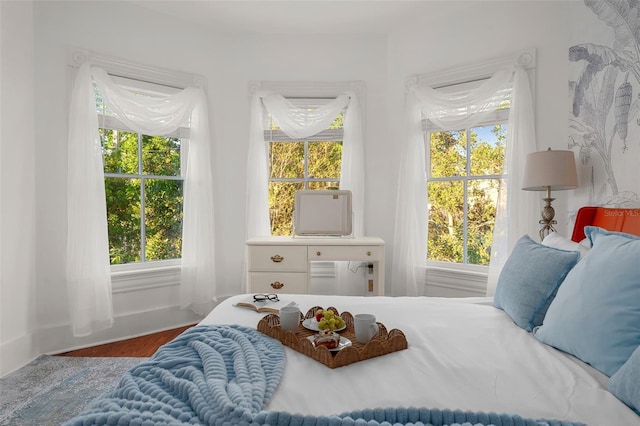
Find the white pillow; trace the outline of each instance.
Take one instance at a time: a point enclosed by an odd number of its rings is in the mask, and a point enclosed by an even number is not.
[[[557,232],[550,232],[544,239],[542,242],[543,245],[554,248],[563,250],[572,251],[579,251],[581,259],[589,250],[589,248],[584,246],[558,234]]]
[[[589,249],[591,248],[591,240],[590,242],[589,238],[583,238],[585,239],[581,240],[579,244]]]

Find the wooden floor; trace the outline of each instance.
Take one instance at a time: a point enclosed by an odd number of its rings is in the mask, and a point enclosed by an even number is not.
[[[96,346],[72,351],[58,354],[60,356],[91,357],[150,357],[162,345],[173,339],[187,329],[194,325],[187,326],[165,331],[159,332],[144,336]]]

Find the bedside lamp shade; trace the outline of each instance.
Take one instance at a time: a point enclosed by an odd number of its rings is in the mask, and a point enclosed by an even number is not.
[[[547,151],[543,151],[531,153],[527,156],[522,190],[545,191],[549,186],[551,190],[563,190],[574,189],[578,187],[578,183],[577,176],[574,153],[570,151],[548,149]]]
[[[540,235],[541,241],[550,232],[555,232],[554,225],[558,222],[554,220],[555,212],[550,202],[555,199],[550,197],[551,190],[566,190],[578,188],[578,181],[574,154],[572,151],[558,150],[549,150],[531,153],[527,157],[522,187],[523,190],[538,191],[546,191],[545,206],[542,212],[542,219],[538,222],[543,226],[540,230]]]

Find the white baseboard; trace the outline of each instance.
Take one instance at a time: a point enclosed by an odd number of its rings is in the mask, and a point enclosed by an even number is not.
[[[34,338],[33,334],[29,333],[7,342],[3,342],[0,346],[0,377],[3,377],[35,359],[39,354],[38,346]]]
[[[186,310],[182,310],[177,307],[170,307],[156,310],[118,316],[111,328],[97,332],[89,336],[79,338],[73,337],[70,324],[43,328],[38,331],[4,343],[0,347],[0,377],[10,373],[29,363],[41,354],[54,354],[112,342],[197,323],[201,321],[203,317]]]
[[[46,354],[54,354],[112,342],[197,323],[204,318],[186,310],[181,310],[177,306],[118,316],[114,320],[114,324],[111,328],[97,332],[91,335],[83,337],[73,337],[70,324],[41,329],[38,335],[40,352]]]

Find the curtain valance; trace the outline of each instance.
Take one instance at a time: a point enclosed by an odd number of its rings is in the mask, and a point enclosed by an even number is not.
[[[136,95],[114,82],[106,72],[100,68],[92,67],[90,76],[104,98],[111,111],[122,123],[140,133],[156,135],[164,135],[172,132],[189,121],[192,111],[201,104],[204,96],[202,89],[195,87],[189,87],[175,94],[152,96],[144,96]]]
[[[290,137],[294,139],[303,139],[318,133],[328,128],[338,115],[342,111],[346,108],[349,103],[349,96],[343,94],[332,101],[313,109],[299,108],[290,101],[281,95],[277,94],[267,94],[262,97],[263,104],[272,116],[277,125]]]
[[[439,130],[450,131],[473,127],[484,119],[487,115],[491,114],[509,99],[514,73],[513,69],[505,69],[497,72],[483,82],[475,89],[459,93],[445,93],[427,86],[421,87],[413,87],[409,93],[415,97],[423,116],[435,124]]]

